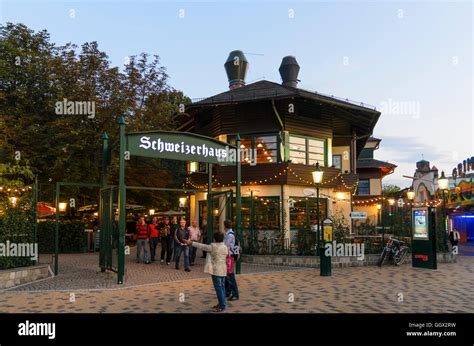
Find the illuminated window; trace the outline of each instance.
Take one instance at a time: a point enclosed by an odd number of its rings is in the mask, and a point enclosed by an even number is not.
[[[253,160],[256,164],[275,163],[279,161],[279,157],[278,153],[279,147],[278,135],[263,135],[241,136],[240,148],[241,152],[241,160],[243,164],[250,164]],[[235,136],[228,136],[229,140],[229,143],[235,145]]]
[[[309,229],[311,225],[317,223],[317,198],[311,197],[307,198],[295,197],[290,197],[295,201],[292,207],[290,207],[290,229]],[[327,217],[327,199],[321,198],[319,200],[319,211],[320,223]]]
[[[317,139],[290,135],[289,140],[289,149],[290,159],[292,163],[300,164],[313,165],[317,162],[323,167],[325,163],[325,141]]]

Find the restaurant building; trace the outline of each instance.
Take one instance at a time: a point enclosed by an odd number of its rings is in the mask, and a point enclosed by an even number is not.
[[[382,177],[392,171],[395,166],[374,160],[372,155],[380,140],[370,138],[381,113],[374,108],[365,104],[298,88],[298,75],[300,68],[295,58],[290,56],[284,57],[279,68],[282,83],[261,80],[247,85],[245,79],[249,63],[242,51],[231,51],[225,65],[230,89],[186,106],[185,119],[179,129],[214,138],[235,145],[236,135],[240,135],[241,162],[242,226],[244,231],[258,230],[258,238],[267,237],[284,238],[287,247],[300,229],[308,229],[316,221],[318,205],[321,220],[337,215],[344,218],[350,227],[350,215],[360,181],[366,186],[367,178],[369,183],[368,195],[380,195]],[[235,167],[223,165],[212,165],[212,191],[235,191]],[[206,189],[208,183],[207,166],[190,162],[185,187],[191,189]],[[207,194],[203,192],[189,195],[190,217],[201,223],[207,219]],[[215,227],[221,227],[224,218],[233,216],[223,194],[214,204],[213,211]],[[318,201],[312,175],[317,161],[324,172]],[[364,172],[361,180],[358,172]],[[373,180],[380,179],[378,186]]]

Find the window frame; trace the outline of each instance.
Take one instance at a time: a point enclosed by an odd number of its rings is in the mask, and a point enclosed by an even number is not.
[[[322,142],[323,146],[322,149],[322,153],[323,157],[322,161],[316,160],[320,165],[324,167],[327,166],[328,146],[327,139],[316,137],[306,136],[295,134],[289,133],[288,138],[288,159],[291,160],[292,152],[305,152],[305,163],[294,163],[296,164],[315,165],[309,161],[311,160],[315,160],[310,158],[310,154],[316,154],[320,155],[321,153],[314,152],[310,152],[309,145],[310,140]],[[292,137],[304,139],[305,144],[304,151],[300,150],[292,149],[291,146],[291,139]]]
[[[259,132],[257,133],[247,133],[239,134],[241,138],[246,140],[250,139],[251,145],[252,160],[255,160],[256,164],[266,164],[281,163],[281,155],[280,151],[281,139],[279,132]],[[253,156],[254,152],[253,150],[259,148],[256,148],[256,137],[270,137],[274,136],[276,140],[275,142],[276,148],[274,149],[276,153],[274,161],[270,162],[256,162],[257,158]],[[227,143],[230,144],[232,139],[235,143],[235,138],[238,134],[227,134]],[[251,164],[248,162],[241,162],[241,164]],[[258,156],[258,151],[257,154]]]
[[[292,225],[292,215],[297,215],[301,212],[291,210],[297,208],[303,209],[303,214],[305,218],[304,222],[304,227],[310,228],[311,224],[311,220],[315,215],[317,210],[317,206],[311,206],[310,204],[319,202],[320,206],[320,214],[322,214],[320,220],[321,224],[329,215],[329,204],[328,198],[320,197],[319,200],[315,197],[305,197],[291,196],[290,199],[297,201],[304,202],[304,206],[289,208],[289,216],[290,230],[296,230],[301,229]]]
[[[370,196],[370,179],[368,178],[364,179],[359,179],[359,181],[357,189],[357,195]],[[360,193],[360,182],[362,181],[367,181],[367,189],[368,193]]]
[[[336,168],[342,171],[342,155],[340,154],[336,154],[332,155],[332,161],[334,168]],[[335,157],[339,157],[340,159],[340,167],[336,167],[334,164],[334,159]]]

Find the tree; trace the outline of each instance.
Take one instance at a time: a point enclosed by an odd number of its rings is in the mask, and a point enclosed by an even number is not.
[[[397,193],[401,191],[400,187],[397,186],[392,184],[386,184],[388,185],[383,185],[382,190],[382,196],[387,197],[392,196]]]
[[[106,53],[99,49],[97,42],[86,42],[79,47],[72,43],[56,47],[46,30],[35,32],[22,24],[8,24],[0,26],[0,128],[0,161],[12,163],[28,161],[33,173],[39,176],[40,182],[70,181],[75,182],[99,182],[101,159],[101,135],[105,130],[109,135],[113,155],[110,178],[113,184],[117,177],[118,117],[125,114],[127,125],[127,131],[170,130],[175,128],[175,117],[180,105],[189,103],[191,99],[169,85],[165,67],[160,64],[159,56],[143,53],[131,57],[123,72],[111,64]],[[182,163],[176,163],[167,170],[159,160],[135,160],[127,164],[127,184],[153,184],[150,186],[170,186],[184,172]],[[58,105],[68,101],[86,103],[94,107],[94,114],[69,114],[63,110],[58,113]],[[145,196],[149,203],[159,203],[161,199],[155,194],[143,192],[138,196],[132,191],[129,196],[132,200],[137,201]],[[79,189],[70,189],[68,193],[78,195]]]

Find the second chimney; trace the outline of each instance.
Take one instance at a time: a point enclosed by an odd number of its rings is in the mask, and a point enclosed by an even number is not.
[[[282,86],[288,86],[296,88],[297,86],[298,79],[297,79],[300,67],[296,60],[295,56],[285,56],[282,60],[279,70],[282,80]]]

